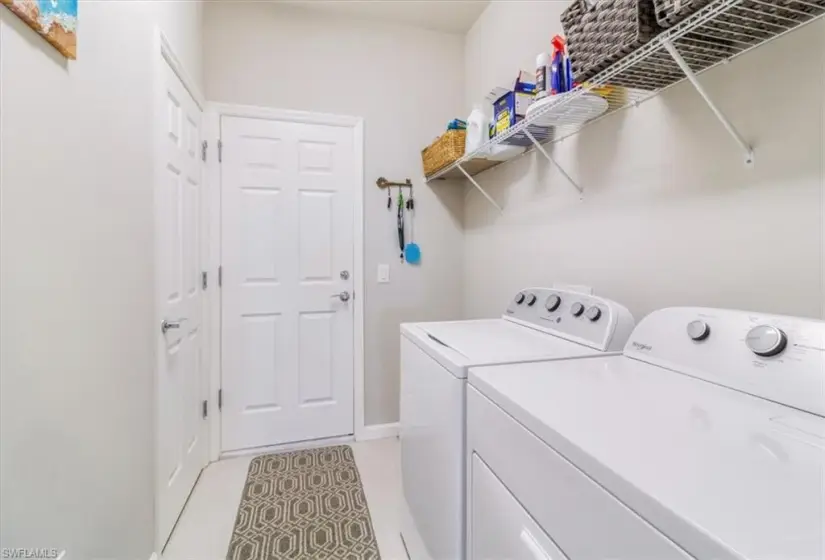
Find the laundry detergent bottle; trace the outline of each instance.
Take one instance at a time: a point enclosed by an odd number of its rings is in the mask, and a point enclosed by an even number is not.
[[[465,149],[465,155],[474,152],[483,146],[487,141],[489,137],[489,130],[490,122],[479,104],[475,104],[473,109],[467,120],[467,127]]]

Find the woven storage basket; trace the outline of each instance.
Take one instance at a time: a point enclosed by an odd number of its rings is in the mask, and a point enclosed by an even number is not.
[[[773,32],[788,26],[789,20],[806,21],[811,16],[821,14],[825,9],[825,0],[774,0],[768,3],[746,0],[732,8],[725,14],[718,17],[718,21],[731,23],[739,25],[733,29],[741,29],[744,19],[738,18],[734,14],[743,14],[747,19],[747,26],[752,29],[756,29],[768,32]],[[665,28],[675,25],[713,2],[715,0],[654,0],[656,18],[659,25]],[[740,34],[733,35],[739,40],[746,36]]]
[[[655,37],[661,30],[657,24],[652,0],[574,0],[562,14],[561,19],[568,43],[568,48],[572,63],[575,80],[580,83],[586,81]]]
[[[464,155],[466,136],[466,130],[449,130],[422,151],[422,160],[425,176],[430,176],[444,167],[453,163]]]

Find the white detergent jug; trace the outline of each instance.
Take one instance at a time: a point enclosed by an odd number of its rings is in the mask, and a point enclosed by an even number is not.
[[[465,148],[465,155],[477,150],[489,140],[489,127],[490,121],[483,111],[480,105],[476,104],[473,109],[467,120],[467,126]]]

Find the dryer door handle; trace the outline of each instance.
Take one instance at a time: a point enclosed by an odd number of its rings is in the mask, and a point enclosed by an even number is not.
[[[539,544],[535,538],[527,528],[523,528],[520,534],[520,539],[525,545],[536,560],[554,560],[548,552]]]

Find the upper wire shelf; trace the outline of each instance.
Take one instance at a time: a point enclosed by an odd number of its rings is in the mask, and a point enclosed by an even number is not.
[[[595,118],[584,112],[581,121],[554,127],[533,145],[547,156],[541,145],[557,142],[577,133],[586,125],[627,107],[636,105],[687,79],[693,83],[726,127],[747,152],[746,161],[752,162],[753,154],[732,126],[715,106],[695,79],[696,75],[799,28],[825,15],[825,0],[716,0],[690,17],[660,34],[651,41],[600,73],[556,102],[540,108],[503,133],[495,136],[477,150],[464,156],[452,164],[427,177],[428,180],[471,177],[503,162],[486,158],[494,146],[507,144],[536,130],[536,122],[546,121],[555,112],[564,111],[567,104],[575,103],[580,95],[596,93],[607,99],[608,109],[602,116]]]

